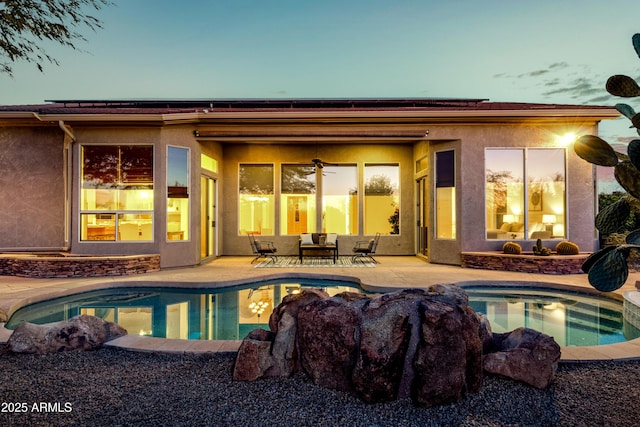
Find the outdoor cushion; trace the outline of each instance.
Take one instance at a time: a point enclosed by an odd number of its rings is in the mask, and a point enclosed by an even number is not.
[[[335,233],[328,233],[326,237],[326,244],[329,245],[335,245],[337,240],[338,235]]]
[[[303,245],[313,245],[314,243],[311,234],[306,233],[300,235],[301,243]]]

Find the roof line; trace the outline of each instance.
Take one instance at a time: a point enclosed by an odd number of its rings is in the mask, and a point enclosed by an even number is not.
[[[484,98],[273,98],[269,99],[255,98],[226,98],[212,99],[204,98],[202,99],[75,99],[44,100],[48,103],[60,104],[66,107],[129,107],[182,108],[186,107],[220,109],[256,107],[298,108],[341,107],[357,107],[370,106],[387,107],[395,105],[406,107],[456,105],[475,105],[489,100]]]

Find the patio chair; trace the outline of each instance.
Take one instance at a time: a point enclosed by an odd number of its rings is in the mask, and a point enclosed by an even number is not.
[[[251,263],[253,264],[256,261],[261,258],[269,258],[273,262],[277,261],[277,256],[274,254],[278,251],[275,247],[273,242],[256,240],[253,233],[247,233],[251,245],[252,251],[255,256]]]
[[[353,248],[354,255],[352,257],[352,262],[355,262],[357,258],[361,259],[368,258],[375,263],[379,263],[373,256],[376,252],[380,236],[380,233],[376,233],[375,237],[368,241],[357,241]]]

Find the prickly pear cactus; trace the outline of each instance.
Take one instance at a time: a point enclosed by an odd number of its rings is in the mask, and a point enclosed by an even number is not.
[[[629,194],[626,199],[622,199],[600,211],[596,218],[595,225],[600,232],[608,235],[616,232],[622,228],[632,211],[640,212],[638,200],[640,196],[640,140],[633,140],[628,145],[627,154],[616,152],[611,145],[597,136],[586,135],[577,139],[574,144],[574,150],[578,156],[590,163],[601,166],[614,167],[614,175],[617,181]],[[635,230],[628,235],[625,244],[605,247],[594,253],[583,263],[582,269],[588,276],[590,284],[595,288],[605,292],[619,289],[628,278],[628,269],[627,260],[631,252],[640,250],[640,230]],[[640,86],[633,78],[623,75],[614,75],[608,79],[605,86],[607,91],[612,95],[627,98],[640,96]],[[640,115],[629,105],[621,103],[615,106],[620,113],[629,119],[640,136]],[[640,32],[632,37],[632,43],[636,53],[640,58]],[[556,249],[559,254],[559,249],[561,242]]]
[[[547,256],[551,254],[551,253],[550,249],[543,246],[542,243],[541,239],[537,239],[536,244],[533,248],[533,251],[534,255],[543,256]]]
[[[503,253],[508,254],[521,254],[522,250],[521,246],[518,243],[514,242],[508,242],[503,245]]]
[[[562,241],[557,244],[555,250],[558,255],[578,255],[579,253],[579,249],[578,245],[572,242],[568,241]]]

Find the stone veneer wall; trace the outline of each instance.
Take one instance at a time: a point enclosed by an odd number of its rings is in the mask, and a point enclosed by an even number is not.
[[[115,276],[138,274],[160,270],[160,254],[140,255],[91,257],[85,256],[49,256],[0,254],[0,275],[36,278],[69,278]]]
[[[539,256],[525,253],[518,255],[498,253],[482,252],[463,252],[461,255],[462,267],[466,268],[487,269],[491,270],[548,274],[562,275],[563,274],[574,274],[583,273],[581,266],[589,254],[571,255],[561,255]]]

